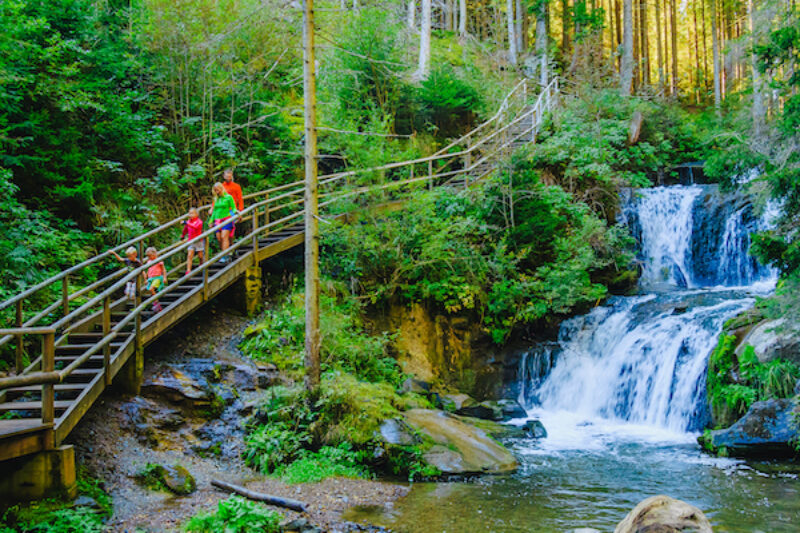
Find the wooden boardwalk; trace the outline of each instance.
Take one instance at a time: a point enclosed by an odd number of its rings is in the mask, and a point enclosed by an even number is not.
[[[0,309],[16,308],[16,328],[0,329],[0,346],[14,346],[16,353],[16,374],[0,380],[0,462],[60,445],[104,390],[114,383],[135,393],[141,378],[144,347],[243,277],[253,274],[260,263],[304,242],[303,182],[295,182],[245,196],[247,202],[230,249],[209,256],[213,227],[191,242],[170,244],[159,249],[159,259],[172,266],[165,289],[155,297],[138,296],[132,301],[121,295],[125,284],[132,281],[141,289],[143,267],[133,272],[119,270],[79,289],[71,286],[68,279],[96,270],[112,259],[108,251],[71,268],[0,304]],[[435,186],[466,187],[487,175],[518,146],[535,141],[544,116],[555,107],[559,93],[557,79],[534,93],[525,79],[505,99],[499,111],[486,122],[430,157],[320,177],[320,211],[328,218],[342,217],[347,205],[355,202],[364,205],[400,199],[410,190]],[[178,229],[186,217],[180,217],[113,249],[120,253],[129,246],[137,247],[141,258],[144,246],[176,240]],[[205,244],[207,262],[184,276],[186,249],[194,242]],[[43,295],[50,294],[59,287],[61,298],[43,305]],[[151,306],[156,298],[164,309],[156,314]]]

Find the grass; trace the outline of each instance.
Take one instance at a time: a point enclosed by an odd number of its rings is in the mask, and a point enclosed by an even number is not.
[[[189,519],[184,526],[184,531],[191,533],[278,533],[280,529],[280,523],[283,517],[280,513],[270,510],[261,504],[247,500],[239,496],[233,495],[219,503],[216,511],[212,513],[204,512]]]

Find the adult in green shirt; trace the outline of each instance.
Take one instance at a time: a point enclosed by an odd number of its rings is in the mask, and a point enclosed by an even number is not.
[[[234,226],[235,218],[238,214],[233,197],[227,193],[222,183],[216,182],[212,188],[212,192],[214,199],[211,207],[209,211],[211,218],[213,227],[217,227],[216,234],[220,246],[223,251],[229,248],[230,244],[230,236]],[[226,262],[230,261],[230,257],[226,256],[219,261]]]

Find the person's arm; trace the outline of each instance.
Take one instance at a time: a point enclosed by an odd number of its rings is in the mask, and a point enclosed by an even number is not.
[[[162,260],[159,264],[161,268],[161,272],[163,277],[166,285],[167,276],[167,272],[164,264]]]
[[[210,216],[211,215],[213,214],[214,207],[216,202],[216,198],[215,197],[212,201],[211,207],[210,207],[208,212]]]
[[[190,222],[186,221],[183,226],[183,229],[180,238],[180,240],[183,240],[186,236],[188,233],[189,227],[189,223]]]
[[[109,250],[110,254],[118,261],[123,263],[123,259],[113,250]]]

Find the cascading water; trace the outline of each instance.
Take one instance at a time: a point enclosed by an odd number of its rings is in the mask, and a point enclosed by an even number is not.
[[[549,434],[545,439],[513,438],[504,441],[515,450],[521,466],[516,475],[483,477],[479,482],[415,483],[410,495],[378,516],[366,514],[368,521],[411,533],[438,531],[469,531],[473,533],[517,533],[521,531],[571,531],[588,526],[611,532],[630,509],[647,497],[662,493],[687,501],[710,513],[716,531],[768,531],[772,533],[796,533],[800,506],[798,477],[753,475],[753,467],[731,459],[711,458],[700,450],[693,433],[706,422],[705,382],[706,362],[725,320],[752,305],[755,293],[768,291],[775,274],[757,265],[747,254],[750,232],[765,226],[769,217],[757,217],[744,197],[721,194],[711,185],[688,185],[635,191],[625,201],[624,218],[639,242],[644,273],[638,296],[612,298],[603,306],[562,323],[558,341],[536,344],[523,358],[518,374],[519,398],[531,417],[539,418]]]
[[[595,423],[600,420],[635,424],[679,433],[701,429],[708,419],[705,398],[706,361],[726,320],[753,305],[753,294],[768,288],[775,275],[747,255],[751,232],[765,228],[764,217],[755,217],[752,206],[736,195],[721,195],[713,184],[651,188],[630,193],[622,213],[639,243],[642,272],[640,286],[645,295],[612,298],[606,305],[562,323],[556,346],[537,347],[522,360],[520,401],[538,416]]]

